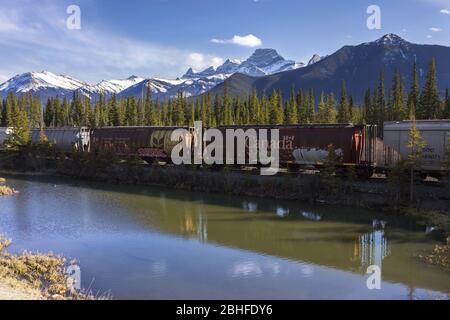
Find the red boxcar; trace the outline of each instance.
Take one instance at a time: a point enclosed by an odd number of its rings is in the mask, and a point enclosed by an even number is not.
[[[279,140],[280,166],[297,165],[321,165],[327,157],[329,145],[333,145],[339,160],[342,165],[353,165],[370,166],[375,164],[373,160],[375,151],[376,132],[376,128],[368,126],[347,124],[337,125],[294,125],[286,126],[282,125],[278,126],[222,126],[218,128],[225,134],[226,129],[241,129],[245,130],[254,129],[258,132],[261,129],[267,129],[270,135],[270,129],[279,129]]]
[[[182,127],[148,127],[106,127],[94,129],[92,133],[91,142],[93,150],[106,150],[111,151],[120,156],[138,156],[145,160],[158,159],[166,161],[170,161],[172,148],[178,143],[171,141],[171,135],[174,130],[184,128]]]

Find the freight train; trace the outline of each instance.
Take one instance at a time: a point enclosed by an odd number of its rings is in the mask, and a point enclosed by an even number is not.
[[[280,167],[284,168],[295,169],[302,167],[320,169],[328,155],[328,147],[333,144],[340,167],[344,168],[352,166],[360,177],[370,177],[375,172],[386,172],[400,161],[408,158],[408,136],[412,123],[408,121],[400,122],[385,122],[383,132],[379,133],[376,126],[368,125],[339,124],[333,125],[245,126],[220,126],[216,128],[223,133],[229,129],[241,129],[245,131],[251,129],[279,129],[279,149]],[[96,150],[105,150],[113,152],[119,156],[136,156],[148,162],[163,162],[170,163],[172,149],[178,143],[171,140],[171,134],[177,129],[184,128],[187,135],[193,135],[193,130],[187,127],[109,127],[90,129],[85,127],[77,128],[51,128],[45,129],[46,136],[55,147],[58,152],[69,154],[74,150],[89,152]],[[445,170],[443,162],[446,152],[450,147],[450,120],[434,120],[430,121],[416,121],[416,125],[426,143],[426,147],[423,151],[422,173],[438,174]],[[12,133],[12,128],[0,128],[0,147]],[[33,129],[32,134],[32,142],[36,144],[39,140],[39,129]]]

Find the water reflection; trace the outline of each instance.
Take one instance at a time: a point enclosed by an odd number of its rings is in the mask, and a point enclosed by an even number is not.
[[[372,224],[373,228],[372,232],[366,233],[359,236],[358,241],[355,242],[354,253],[354,258],[358,258],[361,264],[361,269],[362,273],[365,273],[368,267],[368,266],[375,265],[379,267],[382,271],[383,264],[383,260],[391,254],[388,242],[388,240],[385,235],[384,227],[386,226],[386,222],[377,220],[374,219]]]
[[[11,181],[12,186],[21,191],[19,196],[2,199],[0,203],[0,231],[14,239],[15,248],[61,253],[80,260],[87,279],[95,278],[100,288],[107,290],[111,288],[116,296],[125,297],[182,297],[253,298],[262,297],[309,298],[370,297],[365,286],[366,268],[370,265],[377,265],[383,268],[383,292],[379,293],[379,297],[407,297],[405,287],[417,293],[419,287],[444,292],[450,290],[450,275],[433,267],[425,266],[413,256],[421,250],[430,250],[435,244],[424,236],[423,229],[417,232],[395,227],[391,218],[378,212],[367,212],[359,209],[308,205],[292,202],[198,194],[157,188],[101,185],[97,188],[91,184],[75,185],[60,183],[54,189],[53,184]],[[401,283],[399,291],[390,291],[386,283]]]
[[[301,215],[305,218],[314,221],[318,221],[322,220],[322,215],[311,212],[303,211],[302,210]]]
[[[285,218],[289,216],[290,210],[289,208],[277,207],[276,210],[276,215],[281,218]]]

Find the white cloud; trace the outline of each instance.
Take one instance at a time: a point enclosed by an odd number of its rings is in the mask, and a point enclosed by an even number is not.
[[[192,67],[198,69],[219,65],[222,59],[214,54],[196,52],[167,46],[122,36],[106,30],[102,30],[96,25],[94,30],[87,24],[82,24],[82,30],[70,30],[66,28],[66,18],[65,11],[58,7],[52,1],[45,5],[23,2],[29,4],[3,9],[0,15],[0,44],[2,55],[0,62],[0,69],[3,69],[2,76],[8,69],[7,76],[10,77],[21,72],[46,70],[56,73],[68,74],[84,81],[95,82],[109,78],[125,78],[132,74],[148,77],[157,77],[174,78],[185,72],[187,68]]]
[[[221,65],[224,61],[222,58],[211,55],[207,55],[199,53],[192,53],[188,55],[186,59],[185,64],[191,67],[195,70],[203,70],[211,66],[217,67]]]
[[[426,39],[429,39],[434,38],[432,37],[434,36],[430,35],[425,36],[428,38]]]
[[[430,31],[435,32],[440,32],[443,30],[441,29],[442,28],[433,27],[429,28]]]
[[[249,47],[254,47],[261,46],[262,44],[262,40],[252,34],[251,34],[243,36],[235,35],[234,35],[232,39],[211,39],[211,42],[221,44],[232,44]]]
[[[443,9],[439,11],[441,12],[440,13],[447,15],[450,15],[450,10],[448,9]]]

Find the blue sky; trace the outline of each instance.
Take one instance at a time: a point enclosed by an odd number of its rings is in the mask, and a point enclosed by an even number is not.
[[[218,65],[227,58],[245,59],[257,48],[274,48],[286,58],[298,61],[306,61],[315,53],[322,55],[330,54],[347,44],[357,44],[377,39],[387,33],[395,33],[412,42],[435,44],[450,46],[450,0],[347,0],[343,1],[257,0],[28,0],[0,0],[0,82],[22,72],[47,70],[59,74],[68,74],[78,79],[92,83],[105,79],[125,78],[133,74],[146,77],[159,77],[174,78],[181,75],[189,67],[199,70],[211,65]],[[376,3],[381,9],[382,30],[370,30],[366,27],[367,7]],[[67,7],[74,4],[81,8],[81,30],[70,30],[66,28]]]

